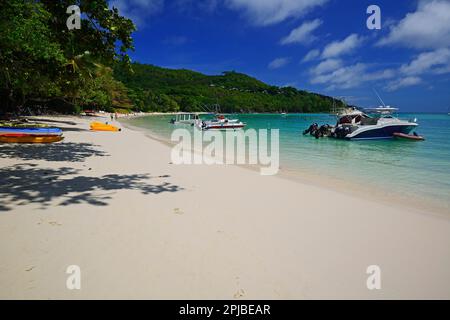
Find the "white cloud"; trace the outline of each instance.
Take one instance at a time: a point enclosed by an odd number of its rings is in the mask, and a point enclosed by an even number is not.
[[[391,27],[389,35],[378,42],[378,46],[391,45],[396,45],[419,49],[432,49],[450,47],[450,1],[446,0],[420,0],[416,11],[412,13],[408,13],[399,23]]]
[[[310,69],[311,83],[326,85],[330,88],[345,89],[354,88],[376,82],[385,82],[385,90],[392,91],[424,83],[424,75],[450,74],[450,0],[419,0],[417,10],[409,14],[399,22],[391,25],[388,36],[379,41],[377,45],[398,45],[418,49],[428,49],[428,51],[420,53],[409,62],[394,69],[377,70],[374,65],[363,63],[358,63],[351,65],[343,65],[343,61],[339,58],[354,51],[361,46],[366,38],[353,34],[341,41],[335,41],[326,46],[321,52],[320,57],[323,61]],[[309,61],[318,58],[318,50],[312,50],[302,61]]]
[[[347,89],[361,86],[371,82],[384,81],[390,80],[385,86],[385,90],[389,91],[393,91],[412,86],[418,85],[424,82],[421,76],[427,74],[431,74],[435,75],[440,74],[450,73],[450,49],[438,49],[438,50],[422,53],[420,54],[409,63],[404,64],[400,67],[395,69],[374,70],[370,64],[360,63],[348,66],[342,66],[342,61],[339,59],[328,59],[323,61],[309,71],[312,77],[311,83],[327,85],[331,88]]]
[[[318,64],[318,65],[310,70],[311,74],[319,75],[339,69],[342,65],[342,61],[339,59],[327,59]]]
[[[274,69],[278,69],[285,66],[290,62],[290,58],[282,57],[284,58],[277,58],[273,60],[273,61],[269,63],[268,68],[274,70]]]
[[[397,90],[401,88],[408,87],[420,84],[422,81],[421,77],[409,76],[408,77],[400,78],[389,82],[385,88],[388,91],[393,91]]]
[[[322,54],[322,58],[326,59],[340,56],[346,54],[350,53],[361,45],[364,39],[356,34],[352,34],[348,36],[348,37],[341,41],[335,41],[327,45],[324,49]]]
[[[327,85],[331,88],[348,89],[358,87],[368,82],[384,80],[389,79],[395,76],[395,72],[390,69],[379,71],[370,71],[370,65],[362,63],[358,63],[350,66],[343,66],[331,71],[324,71],[321,73],[313,72],[314,75],[311,80],[311,83]]]
[[[443,74],[450,70],[450,49],[444,48],[446,49],[439,49],[434,51],[422,53],[409,63],[404,65],[400,68],[401,72],[407,75],[419,75],[425,73]]]
[[[338,57],[351,53],[363,43],[364,39],[356,34],[351,34],[341,41],[336,41],[329,43],[323,50],[321,54],[319,50],[311,50],[302,61],[309,61],[319,57],[323,60],[314,67],[309,70],[311,77],[310,82],[313,84],[320,84],[327,85],[329,89],[346,89],[358,87],[366,83],[389,79],[395,77],[396,71],[391,69],[379,70],[374,70],[372,65],[364,63],[358,63],[351,65],[344,65],[344,61]]]
[[[302,43],[306,44],[310,43],[317,38],[311,33],[315,30],[324,22],[318,18],[314,20],[305,22],[301,25],[295,29],[293,29],[289,35],[283,38],[280,42],[282,45],[297,43]]]
[[[236,10],[243,11],[246,17],[250,20],[252,24],[264,26],[278,23],[290,18],[297,18],[305,14],[312,9],[325,4],[329,0],[225,0],[226,5],[230,8]]]
[[[314,49],[310,51],[309,51],[302,60],[302,62],[308,62],[314,60],[320,56],[320,50]]]
[[[340,68],[330,73],[323,74],[317,75],[311,79],[311,83],[316,84],[322,84],[330,86],[344,89],[356,87],[360,84],[361,79],[361,75],[366,71],[366,65],[359,63],[354,65]]]
[[[162,10],[164,5],[164,0],[113,0],[109,2],[109,6],[117,8],[119,10],[119,14],[126,17],[130,19],[139,27],[144,26],[147,19],[148,19],[148,15],[156,14]]]
[[[386,69],[382,70],[369,72],[364,75],[363,76],[363,80],[366,81],[376,81],[389,79],[395,77],[397,73],[397,71],[393,69]]]
[[[450,49],[445,48],[433,51],[421,53],[408,64],[403,64],[397,71],[397,79],[391,81],[384,87],[388,91],[394,91],[399,89],[416,85],[423,83],[421,76],[427,74],[434,74],[434,75],[450,73]]]

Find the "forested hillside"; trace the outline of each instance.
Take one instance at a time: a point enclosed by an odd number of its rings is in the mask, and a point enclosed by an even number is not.
[[[333,104],[333,98],[300,90],[290,87],[278,87],[269,85],[247,75],[233,71],[225,72],[221,75],[210,76],[188,70],[175,70],[162,68],[157,66],[135,63],[131,65],[134,72],[128,72],[125,68],[116,67],[114,74],[115,78],[125,84],[129,88],[128,95],[138,109],[145,111],[197,111],[214,110],[217,105],[222,112],[328,112]],[[335,102],[340,105],[340,101]]]

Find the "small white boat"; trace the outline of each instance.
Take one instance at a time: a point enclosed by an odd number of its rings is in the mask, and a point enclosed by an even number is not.
[[[244,128],[246,124],[242,122],[237,119],[229,119],[222,115],[218,115],[214,120],[208,121],[199,121],[201,120],[196,121],[196,127],[202,130],[238,130]]]

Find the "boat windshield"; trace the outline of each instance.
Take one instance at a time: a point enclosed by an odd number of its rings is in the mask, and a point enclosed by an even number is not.
[[[345,115],[339,118],[338,123],[339,124],[357,124],[366,119],[370,119],[372,118],[363,113],[358,113],[356,114],[351,114]]]
[[[375,125],[377,124],[379,119],[378,118],[374,118],[368,117],[362,119],[360,124],[363,125]]]

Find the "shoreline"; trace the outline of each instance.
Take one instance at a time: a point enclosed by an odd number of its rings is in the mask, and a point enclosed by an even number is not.
[[[446,217],[450,217],[450,208],[443,203],[435,199],[423,197],[418,198],[408,197],[396,192],[385,192],[372,185],[364,185],[350,178],[345,181],[336,177],[332,177],[322,174],[312,173],[305,170],[300,171],[299,169],[280,167],[279,171],[275,176],[279,178],[299,183],[326,189],[335,192],[350,196],[357,196],[370,201],[377,202],[405,209],[413,210]],[[130,129],[144,133],[148,138],[159,142],[170,147],[176,145],[164,137],[157,135],[149,129],[133,125],[125,121],[133,119],[119,119],[126,122],[119,121],[122,125]],[[253,171],[259,171],[259,165],[235,165]]]
[[[274,176],[265,176],[238,166],[170,165],[170,148],[161,142],[149,138],[145,133],[124,127],[119,133],[89,131],[90,119],[69,117],[76,125],[62,125],[66,139],[59,144],[26,146],[0,145],[0,176],[4,182],[0,187],[0,276],[0,297],[6,299],[276,299],[386,299],[449,298],[450,270],[450,219],[421,211],[397,207]],[[366,268],[371,265],[379,265],[382,271],[382,290],[368,290]],[[81,290],[66,289],[67,266],[78,265],[82,273]]]

